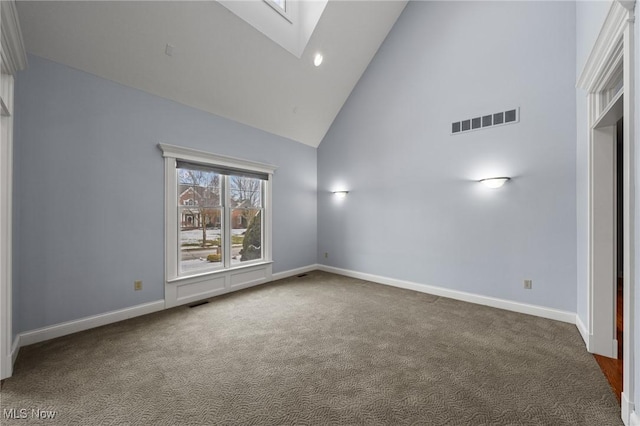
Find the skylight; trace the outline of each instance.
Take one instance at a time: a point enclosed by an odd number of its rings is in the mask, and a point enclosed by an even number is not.
[[[287,9],[287,0],[264,0],[265,3],[272,7],[274,11],[281,15],[284,18],[290,22],[293,22],[291,17]]]
[[[286,0],[271,0],[270,2],[275,4],[283,10],[286,11]]]
[[[268,37],[273,41],[298,58],[301,58],[308,43],[327,4],[327,0],[313,1],[287,0],[255,0],[251,1],[217,0],[223,6]]]

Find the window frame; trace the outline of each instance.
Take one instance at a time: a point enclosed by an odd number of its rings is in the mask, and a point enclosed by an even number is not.
[[[284,18],[291,23],[294,23],[292,18],[290,9],[291,3],[290,5],[291,0],[284,0],[284,8],[279,5],[279,4],[272,0],[263,0],[263,1]]]
[[[198,150],[160,143],[158,146],[162,152],[165,164],[165,303],[166,307],[175,306],[215,295],[224,293],[266,281],[270,281],[272,258],[272,204],[271,199],[273,174],[277,168],[273,165],[220,155]],[[179,275],[179,211],[181,206],[178,201],[177,171],[176,167],[177,161],[182,161],[211,166],[266,174],[268,178],[264,180],[262,192],[264,217],[262,217],[263,231],[263,259],[233,265],[228,258],[229,266],[183,275]],[[182,291],[189,296],[181,297],[180,286],[196,285],[201,291]],[[223,239],[224,250],[230,252],[231,239]],[[228,190],[226,186],[223,190],[226,199]],[[223,206],[223,212],[230,206]]]

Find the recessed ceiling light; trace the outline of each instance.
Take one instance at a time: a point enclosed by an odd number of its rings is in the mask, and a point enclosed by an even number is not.
[[[323,55],[319,53],[317,53],[314,58],[314,64],[316,67],[320,66],[323,60]]]

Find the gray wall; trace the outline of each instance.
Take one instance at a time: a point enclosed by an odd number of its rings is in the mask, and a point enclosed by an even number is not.
[[[588,248],[587,244],[588,234],[588,149],[587,92],[581,89],[576,89],[576,116],[577,134],[576,157],[576,184],[577,246],[577,315],[586,327],[589,327],[588,320],[588,280],[587,276],[588,262]],[[610,0],[604,1],[576,1],[576,81],[580,75],[591,51],[610,8],[611,4]]]
[[[575,312],[576,307],[575,124],[575,4],[570,2],[410,2],[348,100],[318,150],[318,261],[332,266]],[[521,106],[521,123],[454,136],[449,135],[451,121],[497,111],[512,106]],[[473,181],[489,175],[509,175],[514,179],[499,190],[489,190]],[[351,191],[340,203],[329,192],[340,185]],[[533,290],[523,290],[523,279],[533,279]]]
[[[274,273],[315,263],[317,254],[316,193],[316,149],[69,68],[35,56],[29,56],[29,69],[19,74],[16,89],[15,187],[16,211],[14,256],[16,260],[14,319],[14,331],[19,332],[163,299],[164,248],[164,203],[163,160],[156,144],[163,142],[278,165],[273,184],[273,239]],[[144,290],[134,293],[132,282],[137,279],[143,280]]]

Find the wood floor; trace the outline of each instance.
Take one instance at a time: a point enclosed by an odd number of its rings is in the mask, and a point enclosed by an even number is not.
[[[623,292],[622,281],[621,277],[618,281],[617,290],[617,313],[616,322],[618,346],[618,359],[610,358],[598,355],[594,355],[595,358],[610,384],[615,394],[619,401],[621,400],[622,384],[623,356],[623,299]]]

